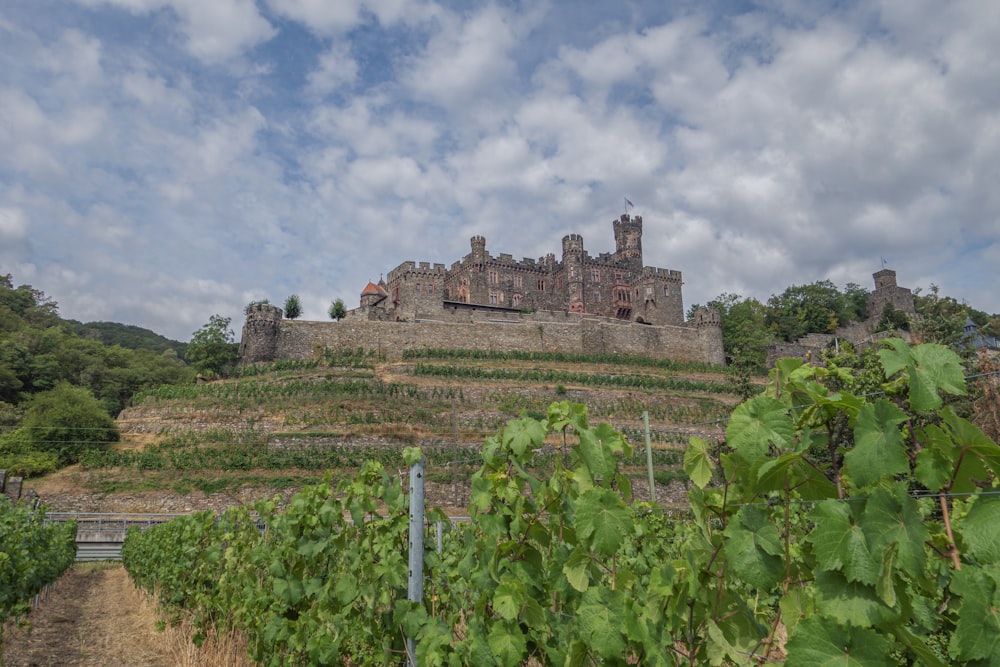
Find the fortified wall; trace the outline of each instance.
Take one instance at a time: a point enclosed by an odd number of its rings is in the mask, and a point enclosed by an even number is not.
[[[561,260],[552,253],[540,258],[516,260],[509,253],[489,254],[484,236],[471,237],[470,253],[448,267],[442,263],[404,261],[377,284],[369,283],[361,292],[360,305],[339,322],[308,322],[283,319],[281,309],[265,303],[249,306],[240,349],[241,363],[315,358],[325,349],[361,349],[400,359],[407,349],[436,348],[638,355],[724,365],[720,317],[716,310],[700,309],[689,321],[684,320],[681,271],[643,265],[642,248],[643,218],[626,214],[612,222],[616,251],[590,255],[580,234],[567,234],[562,240]]]
[[[555,311],[541,311],[529,314],[461,310],[441,313],[439,317],[409,321],[384,321],[350,318],[337,322],[284,320],[280,308],[266,304],[257,304],[248,311],[240,348],[241,363],[254,363],[285,359],[308,360],[318,357],[326,349],[357,349],[385,355],[389,359],[400,359],[407,349],[447,349],[636,355],[721,365],[725,363],[718,311],[706,309],[699,310],[691,321],[681,326],[652,326],[612,318]]]

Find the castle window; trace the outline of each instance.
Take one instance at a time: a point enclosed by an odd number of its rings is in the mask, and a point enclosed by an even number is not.
[[[545,282],[542,278],[537,281],[537,287],[538,291],[544,292],[545,290]]]
[[[557,286],[556,284],[557,289],[562,289],[563,285],[563,277],[564,276],[560,275],[557,278]]]
[[[489,291],[489,304],[494,305],[498,304],[498,296],[497,292],[493,291]]]
[[[651,298],[653,295],[653,288],[651,285],[647,285],[645,289],[646,295],[647,298]]]
[[[600,292],[599,290],[595,290],[593,294],[593,299],[595,303],[599,303],[600,301]]]
[[[434,285],[432,284],[428,284],[427,287],[427,291],[429,294],[434,292]]]
[[[513,279],[513,283],[515,288],[521,288],[523,287],[522,282],[522,276],[520,275],[515,275]]]
[[[489,282],[492,284],[497,284],[499,281],[499,276],[497,271],[491,270],[489,273]]]
[[[421,285],[420,283],[416,283],[415,286],[415,291],[416,293],[420,293],[421,289]]]
[[[623,272],[619,271],[615,271],[615,279],[616,283],[623,283],[624,281],[624,276]]]
[[[571,279],[576,278],[576,267],[571,265],[570,270],[570,277]]]
[[[664,285],[663,288],[663,296],[667,297],[668,295],[669,297],[669,285]]]
[[[520,305],[522,299],[522,295],[518,294],[514,294],[512,298],[512,305],[515,307],[521,306]]]
[[[591,273],[591,277],[592,281],[597,282],[601,281],[600,280],[600,270],[597,268],[592,268]]]

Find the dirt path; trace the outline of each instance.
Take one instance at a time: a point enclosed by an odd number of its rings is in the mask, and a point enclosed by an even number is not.
[[[7,627],[4,633],[3,659],[6,667],[52,666],[99,667],[168,667],[174,664],[164,649],[162,637],[155,629],[155,615],[151,606],[132,585],[125,570],[118,564],[76,565],[50,591],[47,598],[29,616],[27,625],[17,628]]]

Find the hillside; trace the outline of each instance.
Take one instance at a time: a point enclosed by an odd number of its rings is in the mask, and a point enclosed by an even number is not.
[[[242,377],[217,382],[159,388],[137,394],[117,419],[124,439],[111,449],[86,455],[81,464],[39,480],[33,485],[52,509],[96,511],[183,511],[222,507],[279,493],[285,496],[330,472],[336,479],[351,474],[365,458],[375,458],[391,469],[405,470],[401,453],[404,446],[420,445],[427,454],[429,494],[433,501],[457,512],[467,505],[470,475],[478,468],[477,454],[483,441],[508,420],[523,414],[541,418],[554,400],[586,404],[592,423],[605,421],[626,433],[636,450],[627,467],[637,497],[649,497],[642,412],[648,411],[658,500],[682,497],[681,449],[691,435],[713,438],[722,434],[722,421],[738,401],[724,369],[640,358],[498,353],[416,352],[393,364],[373,356],[347,354],[320,362],[282,362],[244,369]]]

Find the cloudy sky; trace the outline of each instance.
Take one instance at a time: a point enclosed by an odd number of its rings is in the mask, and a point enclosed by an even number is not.
[[[307,319],[322,319],[337,296],[354,308],[364,285],[405,260],[451,263],[468,252],[471,235],[486,235],[489,252],[536,258],[559,249],[564,234],[581,233],[591,254],[614,250],[610,222],[622,213],[626,196],[644,219],[644,263],[683,271],[686,306],[728,291],[764,299],[786,287],[823,279],[869,286],[884,257],[906,287],[940,286],[942,292],[991,313],[1000,311],[1000,4],[996,0],[728,1],[466,2],[407,0],[4,0],[0,5],[0,273],[42,289],[58,302],[63,317],[133,323],[185,342],[214,313],[231,317],[238,336],[244,304],[264,297],[280,305],[290,293],[300,294]]]

